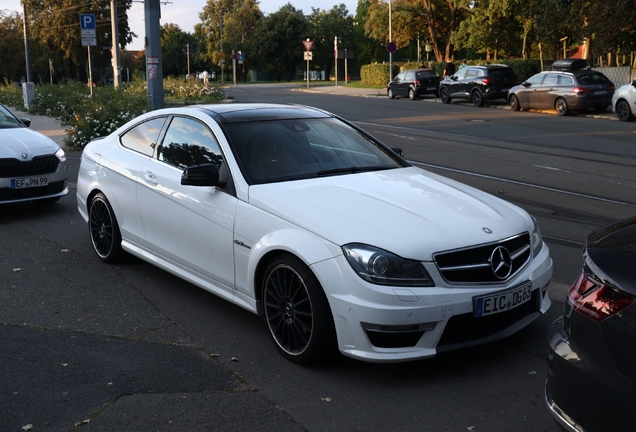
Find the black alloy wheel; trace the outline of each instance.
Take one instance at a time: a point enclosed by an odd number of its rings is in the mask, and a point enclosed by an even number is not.
[[[440,97],[443,103],[446,104],[450,103],[451,101],[451,100],[448,89],[444,87],[440,90]]]
[[[569,115],[570,111],[567,103],[565,99],[561,98],[558,98],[555,103],[555,109],[558,115],[562,116],[566,116]]]
[[[93,248],[101,260],[105,262],[113,262],[120,258],[123,252],[121,245],[121,234],[113,210],[105,196],[99,192],[90,202],[89,211],[89,230],[91,241]]]
[[[509,101],[509,105],[513,111],[519,111],[520,109],[520,104],[519,100],[517,96],[513,94],[512,96],[511,94]]]
[[[480,90],[476,89],[472,92],[471,97],[472,101],[475,107],[483,107],[485,103],[483,96]]]
[[[393,90],[389,88],[387,94],[388,94],[388,98],[390,99],[394,99],[395,97],[395,96],[392,91]]]
[[[631,121],[633,120],[633,116],[629,105],[627,101],[623,100],[622,100],[617,103],[616,108],[616,112],[618,117],[620,121],[627,122]]]
[[[409,89],[409,93],[408,95],[410,100],[416,100],[417,98],[415,91],[413,88],[411,88]]]
[[[266,270],[262,286],[263,316],[275,344],[284,357],[296,363],[303,364],[312,363],[322,360],[328,355],[336,352],[336,337],[332,314],[327,299],[321,286],[314,274],[302,261],[292,255],[281,255],[270,263]]]

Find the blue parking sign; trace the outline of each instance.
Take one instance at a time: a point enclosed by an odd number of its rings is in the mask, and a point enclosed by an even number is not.
[[[95,30],[96,28],[95,14],[80,14],[80,26],[82,30]]]

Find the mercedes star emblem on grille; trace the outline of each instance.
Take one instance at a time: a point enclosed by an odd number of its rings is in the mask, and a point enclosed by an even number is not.
[[[512,270],[512,258],[509,252],[506,248],[502,246],[497,246],[493,251],[489,259],[489,262],[494,275],[499,279],[502,280],[506,279],[511,274]]]

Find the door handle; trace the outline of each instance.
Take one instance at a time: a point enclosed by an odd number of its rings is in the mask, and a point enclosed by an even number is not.
[[[156,185],[158,184],[158,180],[154,173],[150,172],[151,171],[146,171],[144,175],[145,181],[151,184]]]

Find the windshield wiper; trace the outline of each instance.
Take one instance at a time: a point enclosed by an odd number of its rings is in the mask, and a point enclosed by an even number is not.
[[[354,173],[385,170],[396,168],[396,166],[389,166],[383,165],[385,166],[371,166],[367,167],[353,166],[337,168],[319,171],[315,174],[318,176],[346,173]]]

